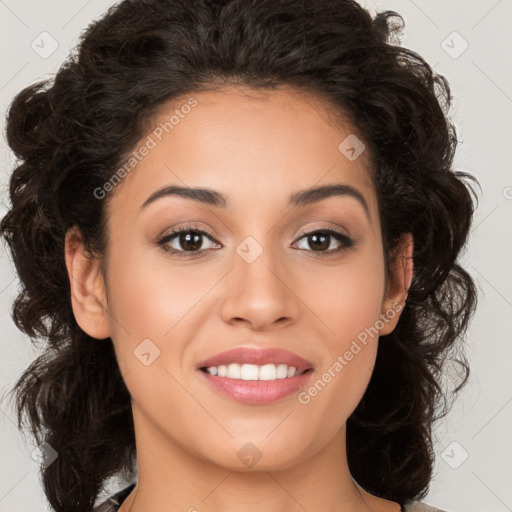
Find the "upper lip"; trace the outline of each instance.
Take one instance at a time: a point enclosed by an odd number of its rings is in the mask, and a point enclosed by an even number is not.
[[[243,347],[238,347],[215,355],[199,363],[197,368],[203,368],[212,366],[227,365],[232,363],[261,365],[270,364],[284,364],[295,367],[299,371],[304,371],[313,367],[312,363],[296,354],[281,348],[276,348],[258,349]]]

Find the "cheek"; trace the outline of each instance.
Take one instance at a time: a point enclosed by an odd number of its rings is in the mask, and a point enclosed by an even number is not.
[[[172,409],[178,403],[189,413],[188,407],[198,407],[178,383],[183,381],[188,348],[204,319],[211,313],[211,305],[206,296],[219,280],[218,276],[224,274],[226,269],[212,270],[211,266],[196,265],[193,270],[171,264],[163,256],[147,250],[143,251],[111,251],[111,261],[117,261],[117,265],[110,265],[109,296],[110,323],[113,343],[121,373],[133,399],[143,409],[158,414],[162,407]],[[195,410],[195,414],[201,416],[200,411]]]
[[[342,349],[345,344],[356,337],[363,331],[376,323],[381,313],[382,302],[384,293],[384,264],[379,250],[365,251],[355,255],[338,266],[326,267],[317,266],[308,276],[307,281],[303,281],[303,293],[307,298],[306,302],[314,313],[322,320],[329,329],[331,335],[326,338],[329,342],[330,347]]]
[[[122,257],[112,252],[110,261],[117,261],[116,265],[111,265],[110,278],[109,308],[112,318],[112,331],[125,338],[129,332],[134,341],[152,337],[156,340],[166,340],[176,328],[200,302],[203,297],[218,279],[211,269],[197,264],[193,270],[166,261],[165,254],[158,254],[156,249],[124,252]]]
[[[117,261],[116,265],[110,265],[109,307],[111,318],[112,337],[121,373],[132,398],[134,408],[145,416],[158,419],[166,424],[168,411],[172,411],[176,421],[166,435],[186,440],[188,430],[199,431],[208,419],[203,410],[185,389],[181,366],[186,346],[197,327],[197,316],[202,310],[201,299],[217,280],[211,271],[204,276],[198,265],[195,273],[165,264],[165,258],[152,256],[150,251],[123,251],[111,252],[112,261]],[[195,447],[191,443],[190,452]]]
[[[369,251],[336,268],[317,269],[314,275],[315,286],[311,286],[312,278],[304,284],[303,293],[308,296],[307,304],[321,322],[326,352],[326,356],[318,373],[319,383],[311,390],[305,390],[308,395],[322,395],[317,405],[322,402],[325,407],[343,408],[346,418],[354,409],[364,393],[372,374],[378,346],[378,328],[384,290],[384,265],[379,253],[376,249],[373,254]]]

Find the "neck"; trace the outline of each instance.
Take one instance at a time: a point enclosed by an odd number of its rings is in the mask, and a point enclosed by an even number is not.
[[[118,512],[140,512],[151,510],[162,512],[186,511],[191,512],[214,511],[232,512],[242,510],[249,512],[291,512],[309,510],[326,510],[336,512],[400,512],[398,504],[367,494],[353,479],[347,465],[345,427],[321,450],[308,457],[307,448],[297,461],[271,467],[256,463],[253,467],[240,470],[243,466],[238,459],[235,467],[225,467],[214,464],[194,452],[194,446],[185,451],[146,420],[139,411],[134,410],[134,416],[137,450],[138,482],[133,491],[123,503]]]

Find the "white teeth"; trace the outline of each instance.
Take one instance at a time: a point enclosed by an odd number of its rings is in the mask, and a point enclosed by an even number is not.
[[[277,378],[279,379],[286,378],[287,376],[287,372],[288,368],[287,365],[283,364],[279,364],[277,367]]]
[[[232,363],[228,365],[211,366],[206,368],[206,371],[212,375],[217,375],[221,377],[226,377],[234,379],[249,380],[272,380],[290,378],[305,372],[297,372],[295,367],[284,364],[266,364],[261,366],[252,364],[244,364],[240,365],[236,363]]]
[[[277,378],[276,371],[276,366],[273,364],[267,364],[262,366],[261,366],[259,370],[259,380],[274,380]]]
[[[257,365],[249,364],[245,364],[241,366],[240,373],[240,378],[243,380],[258,380],[259,374],[259,369]]]
[[[227,372],[226,376],[229,378],[236,379],[240,379],[241,375],[240,365],[235,363],[234,363],[227,365]]]

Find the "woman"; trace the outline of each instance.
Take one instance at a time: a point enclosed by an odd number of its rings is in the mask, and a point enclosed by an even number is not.
[[[460,343],[476,303],[474,283],[456,259],[466,243],[474,208],[468,177],[451,169],[457,138],[445,112],[450,103],[449,85],[417,54],[387,42],[401,27],[401,18],[391,11],[372,16],[351,0],[201,0],[124,0],[87,29],[77,49],[52,80],[28,87],[15,98],[8,113],[7,138],[19,161],[10,181],[11,207],[1,225],[23,287],[13,306],[13,319],[26,334],[47,339],[49,349],[26,370],[15,387],[20,426],[26,414],[31,432],[52,456],[41,463],[45,494],[56,512],[178,510],[270,510],[394,511],[432,510],[420,501],[427,493],[433,465],[432,426],[449,408],[439,382],[446,354],[458,347],[464,385],[469,371]],[[98,506],[98,495],[109,477],[137,473],[137,481]]]

